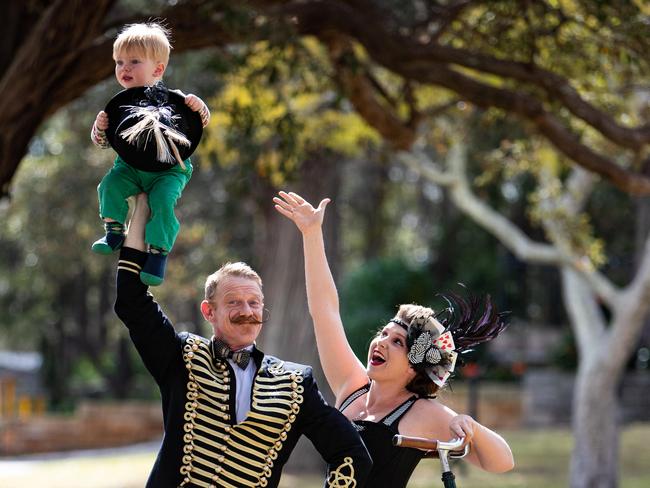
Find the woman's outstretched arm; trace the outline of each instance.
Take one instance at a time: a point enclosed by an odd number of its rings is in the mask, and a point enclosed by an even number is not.
[[[352,391],[368,382],[368,378],[364,367],[354,354],[347,340],[340,315],[338,294],[326,256],[322,226],[325,209],[330,200],[324,198],[316,209],[311,204],[295,193],[279,192],[279,197],[274,197],[275,209],[295,224],[302,233],[305,263],[305,278],[309,310],[313,320],[320,360],[328,382],[336,397],[338,405]]]

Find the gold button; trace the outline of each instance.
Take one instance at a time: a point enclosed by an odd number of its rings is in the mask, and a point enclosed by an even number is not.
[[[186,363],[186,367],[187,369],[191,369],[192,367],[191,363]]]
[[[291,383],[291,387],[295,389],[296,387],[297,389],[297,384],[295,381]]]
[[[298,394],[295,392],[292,392],[291,396],[294,400],[295,399],[298,397]]]
[[[224,442],[228,442],[230,438],[230,436],[229,435],[225,435],[223,438]]]
[[[282,443],[279,441],[278,440],[275,444],[275,448],[278,449],[278,450],[282,448]]]
[[[198,345],[194,344],[193,346],[192,344],[192,350],[197,351],[199,349]]]
[[[194,353],[192,352],[188,352],[187,355],[188,358],[191,359],[194,357]]]
[[[291,422],[295,421],[296,417],[296,415],[294,414],[290,414],[289,418]]]
[[[229,433],[231,430],[231,426],[225,426],[225,429],[224,427],[225,432]]]

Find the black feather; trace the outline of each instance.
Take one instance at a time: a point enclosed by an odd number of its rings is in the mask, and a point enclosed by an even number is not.
[[[456,351],[462,352],[476,345],[493,339],[506,328],[505,313],[500,313],[489,295],[479,297],[472,295],[464,297],[454,293],[448,293],[439,295],[449,304],[447,308],[436,314],[436,318],[446,330],[450,331],[453,337]]]

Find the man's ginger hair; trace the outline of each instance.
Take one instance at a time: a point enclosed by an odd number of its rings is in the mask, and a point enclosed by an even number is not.
[[[170,36],[170,31],[161,24],[154,22],[140,23],[126,25],[123,30],[119,33],[113,44],[113,57],[116,58],[118,54],[133,51],[157,63],[162,63],[167,66],[169,59],[171,49]]]
[[[209,301],[213,299],[216,293],[218,284],[226,277],[232,276],[249,279],[255,281],[262,290],[262,281],[259,275],[247,264],[242,262],[230,263],[231,262],[225,264],[217,271],[207,277],[205,285],[205,300]]]

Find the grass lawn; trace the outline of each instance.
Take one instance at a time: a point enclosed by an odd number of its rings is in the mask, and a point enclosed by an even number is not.
[[[42,459],[0,460],[0,488],[19,486],[27,488],[45,486],[52,488],[142,488],[155,456],[154,450],[148,449],[109,455],[105,454],[67,459]],[[489,474],[459,462],[454,467],[458,488],[558,488],[567,486],[568,461],[572,445],[572,440],[569,430],[532,430],[502,431],[515,453],[516,467],[512,472],[500,475]],[[635,424],[624,429],[622,437],[621,462],[621,488],[646,488],[650,486],[650,451],[647,440],[650,436],[650,424]],[[437,460],[424,460],[420,464],[409,484],[409,488],[424,488],[441,487],[439,467]],[[281,483],[281,488],[322,488],[322,479],[318,477],[303,477],[285,474]]]

